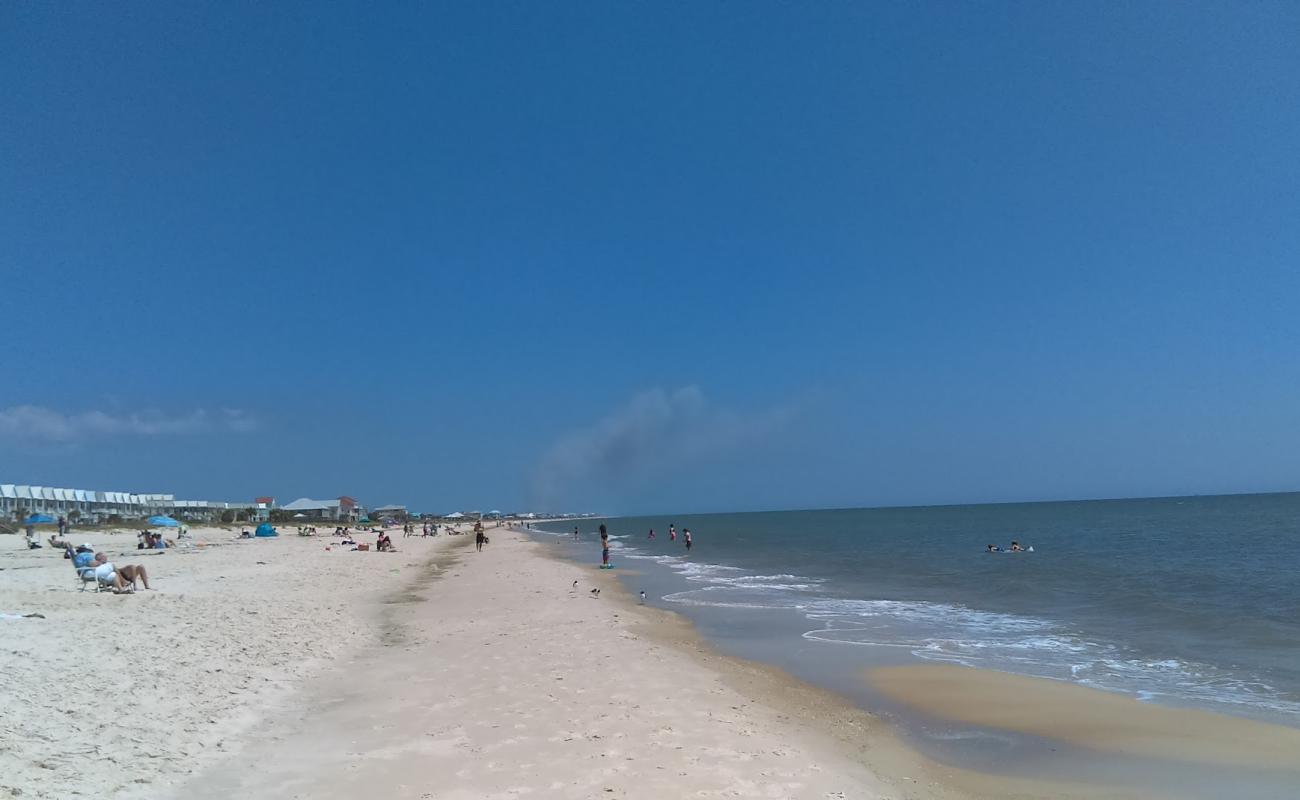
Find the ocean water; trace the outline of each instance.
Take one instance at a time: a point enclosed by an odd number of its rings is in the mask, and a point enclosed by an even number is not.
[[[567,545],[575,556],[600,559],[595,529],[603,520],[614,536],[613,559],[653,589],[652,601],[692,614],[719,614],[728,609],[745,609],[747,630],[769,630],[773,645],[797,659],[832,659],[848,670],[859,652],[864,666],[884,649],[905,658],[962,664],[1072,681],[1161,703],[1197,707],[1300,727],[1300,493],[1078,502],[637,517],[581,521],[583,541]],[[1034,548],[1032,553],[986,554],[987,543],[1007,547],[1013,539]],[[543,526],[566,541],[574,523]],[[682,528],[691,528],[695,548],[687,554],[680,536]],[[680,531],[677,543],[667,540],[670,522]]]

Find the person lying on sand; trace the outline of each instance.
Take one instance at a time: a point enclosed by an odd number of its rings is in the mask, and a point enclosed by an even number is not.
[[[151,589],[145,567],[141,565],[125,565],[120,568],[111,563],[103,552],[95,553],[94,562],[96,579],[103,585],[112,585],[116,592],[135,591],[137,580],[143,583],[146,590]]]

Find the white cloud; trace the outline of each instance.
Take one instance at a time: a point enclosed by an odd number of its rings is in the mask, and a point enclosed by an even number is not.
[[[256,420],[242,410],[224,409],[217,416],[200,409],[178,416],[169,416],[156,410],[117,414],[96,410],[77,413],[66,413],[40,406],[21,405],[0,409],[0,437],[61,442],[68,442],[99,436],[156,436],[187,435],[222,430],[245,433],[258,427]]]
[[[790,408],[773,408],[750,416],[712,406],[697,386],[689,386],[669,392],[659,388],[637,395],[626,405],[585,428],[563,435],[545,454],[534,473],[534,500],[540,508],[574,500],[573,491],[596,484],[615,488],[643,480],[665,470],[735,450],[759,440],[784,423],[791,416]]]

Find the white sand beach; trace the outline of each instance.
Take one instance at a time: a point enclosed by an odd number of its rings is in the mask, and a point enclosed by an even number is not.
[[[721,673],[700,664],[690,653],[637,631],[650,620],[592,571],[537,556],[541,546],[501,529],[481,554],[466,542],[456,549],[459,559],[439,580],[388,607],[381,646],[359,653],[313,684],[292,716],[270,721],[256,731],[243,752],[180,788],[176,798],[351,798],[363,795],[390,798],[626,797],[897,797],[893,792],[824,735],[728,687]],[[589,590],[604,586],[599,598]]]
[[[292,533],[275,539],[238,540],[230,530],[198,528],[189,542],[160,554],[136,550],[134,534],[73,533],[72,540],[105,551],[116,564],[145,564],[154,590],[125,595],[80,591],[73,568],[55,549],[19,550],[20,537],[0,537],[0,546],[13,545],[0,561],[0,612],[10,616],[0,619],[0,673],[6,677],[0,700],[0,796],[63,798],[80,795],[151,798],[233,747],[249,726],[340,657],[380,639],[373,612],[377,599],[410,581],[449,539],[396,539],[400,553],[350,552],[348,548],[326,549],[329,537],[301,538]]]
[[[130,534],[87,537],[119,563],[146,563],[155,590],[122,595],[78,591],[71,566],[50,550],[6,554],[0,584],[6,691],[0,701],[0,792],[22,797],[205,798],[412,798],[448,800],[525,797],[945,798],[1131,798],[1152,796],[1118,789],[976,774],[939,765],[903,746],[886,724],[831,694],[799,683],[777,670],[717,654],[677,615],[636,604],[609,574],[548,557],[547,545],[500,528],[482,553],[475,552],[471,536],[396,539],[398,554],[325,549],[330,537],[237,540],[229,530],[199,529],[193,543],[157,556],[135,551]]]

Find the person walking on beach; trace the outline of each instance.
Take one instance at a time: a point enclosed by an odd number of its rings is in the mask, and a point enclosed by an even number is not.
[[[578,526],[575,526],[573,533],[573,538],[576,542],[579,538],[579,530]]]
[[[692,547],[692,537],[691,533],[688,528],[683,531],[685,547],[687,551],[690,551]]]
[[[476,549],[481,552],[486,537],[481,527],[476,529]]]

